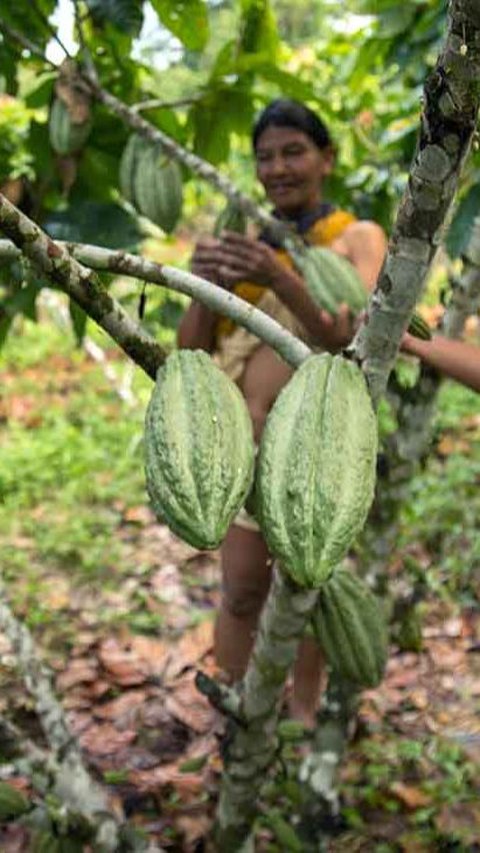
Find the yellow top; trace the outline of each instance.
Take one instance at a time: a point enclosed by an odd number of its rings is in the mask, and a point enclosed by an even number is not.
[[[356,221],[356,216],[346,211],[336,210],[324,217],[317,219],[304,235],[307,241],[312,245],[327,246],[332,244],[352,222]],[[232,292],[249,303],[256,305],[268,288],[248,281],[243,281],[238,283],[233,287]],[[236,327],[235,323],[227,317],[220,317],[217,322],[215,332],[216,339],[230,335]],[[276,253],[280,261],[288,267],[293,267],[293,263],[289,254],[283,249],[275,249]]]

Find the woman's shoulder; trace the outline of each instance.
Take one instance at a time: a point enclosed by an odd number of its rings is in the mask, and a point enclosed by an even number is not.
[[[312,243],[322,245],[328,245],[345,232],[345,230],[356,222],[356,218],[354,214],[346,210],[335,208],[327,213],[327,215],[319,217],[312,225],[308,232],[308,238]]]
[[[347,225],[342,234],[342,238],[347,246],[364,249],[373,248],[380,250],[383,252],[386,250],[387,240],[385,232],[379,224],[371,220],[355,220]]]

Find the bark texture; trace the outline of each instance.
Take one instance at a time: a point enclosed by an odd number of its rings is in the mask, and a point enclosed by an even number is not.
[[[47,279],[57,284],[122,347],[124,351],[154,379],[159,366],[164,362],[166,355],[165,350],[132,319],[118,302],[111,297],[93,272],[71,257],[66,248],[60,246],[48,237],[41,229],[0,194],[0,229],[21,251]]]
[[[53,693],[51,675],[46,666],[39,660],[33,638],[27,628],[17,620],[8,606],[6,592],[3,582],[0,577],[0,629],[8,638],[22,674],[24,682],[34,701],[36,710],[46,739],[53,754],[53,762],[56,772],[55,792],[68,807],[88,817],[97,827],[96,839],[101,849],[108,851],[117,851],[119,846],[118,819],[111,811],[105,794],[96,784],[85,768],[78,745],[67,726],[63,709]],[[34,758],[35,750],[30,746],[30,756]]]
[[[298,586],[277,568],[274,573],[272,587],[263,612],[253,653],[245,676],[241,685],[240,724],[231,722],[225,752],[225,766],[221,785],[215,834],[218,849],[236,853],[247,850],[256,810],[257,798],[275,754],[278,717],[286,679],[297,653],[298,644],[319,594],[319,590],[307,590]]]
[[[55,242],[43,234],[43,243],[36,246],[35,256],[29,255],[20,244],[20,236],[10,241],[0,239],[0,258],[7,260],[16,258],[23,252],[50,279],[57,282],[122,348],[127,354],[153,378],[159,366],[167,355],[148,334],[126,314],[118,302],[111,297],[94,276],[92,269],[131,277],[183,293],[201,302],[217,313],[226,316],[247,329],[273,348],[287,363],[296,368],[311,354],[310,348],[266,314],[229,291],[190,273],[167,265],[161,265],[130,253],[91,245]],[[56,267],[52,267],[48,254],[58,250],[65,262],[62,268],[62,278],[58,277]],[[23,234],[28,224],[28,233],[34,229],[41,234],[40,229],[18,210]],[[98,310],[97,301],[110,300],[112,309],[108,314]],[[4,222],[0,195],[0,231],[8,232]]]
[[[478,81],[480,77],[480,4],[475,0],[451,0],[449,7],[449,25],[445,44],[434,69],[426,81],[419,139],[410,172],[408,184],[402,200],[389,244],[387,256],[369,305],[366,318],[349,349],[349,354],[361,364],[368,380],[373,399],[377,401],[384,392],[389,374],[394,363],[400,341],[414,307],[420,296],[428,269],[441,239],[445,222],[458,184],[459,176],[475,130],[480,96]]]

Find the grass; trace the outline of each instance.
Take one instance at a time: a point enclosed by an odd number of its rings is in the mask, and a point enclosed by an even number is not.
[[[50,324],[36,325],[24,320],[17,334],[9,338],[1,354],[1,370],[5,392],[3,400],[7,409],[16,402],[19,417],[12,417],[0,429],[0,545],[3,571],[10,581],[19,581],[23,594],[30,602],[35,588],[39,588],[41,576],[64,571],[74,584],[101,582],[103,587],[116,585],[119,575],[131,568],[122,556],[123,550],[117,536],[123,515],[129,507],[146,505],[142,449],[143,417],[151,383],[139,370],[133,386],[139,404],[129,408],[121,400],[99,366],[93,365],[68,336]],[[41,621],[41,616],[34,617],[29,608],[29,621]],[[120,374],[122,362],[116,363]]]
[[[72,336],[47,321],[37,325],[24,319],[0,353],[0,378],[3,390],[0,411],[0,560],[14,608],[41,637],[43,647],[63,651],[73,645],[83,613],[86,626],[151,633],[162,630],[162,612],[152,609],[143,582],[155,565],[156,554],[139,541],[140,523],[130,520],[147,506],[142,457],[143,418],[152,383],[137,369],[131,386],[138,402],[130,407],[122,401],[100,367],[75,346]],[[432,737],[425,744],[389,730],[386,722],[381,732],[358,743],[350,757],[343,792],[345,800],[344,818],[357,841],[365,832],[365,851],[465,849],[452,828],[449,838],[434,821],[443,805],[471,802],[478,773],[456,744]],[[452,602],[478,607],[475,579],[480,561],[477,527],[480,514],[480,425],[478,420],[478,396],[452,383],[443,384],[435,427],[435,447],[424,469],[412,479],[402,512],[399,539],[395,546],[400,551],[419,544],[430,557],[427,575],[430,587]],[[288,824],[282,817],[296,811],[297,782],[292,776],[274,783],[270,798],[267,790],[264,798],[271,811],[264,825],[275,837],[268,850],[296,849]],[[397,820],[400,808],[394,785],[398,781],[420,788],[428,803],[401,817],[405,839],[400,844],[373,839],[370,830],[380,812]],[[108,360],[121,381],[126,362],[112,347]],[[199,582],[195,573],[181,577],[186,586]],[[106,781],[121,783],[123,770],[118,770]],[[106,346],[105,336],[91,330],[96,340]]]

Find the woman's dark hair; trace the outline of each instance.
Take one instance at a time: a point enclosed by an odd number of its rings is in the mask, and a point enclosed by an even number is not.
[[[260,135],[270,126],[281,127],[291,127],[299,130],[311,138],[316,145],[321,150],[332,144],[332,141],[327,128],[313,111],[300,102],[289,99],[276,99],[269,104],[260,114],[254,125],[252,135],[253,148],[256,150]]]

